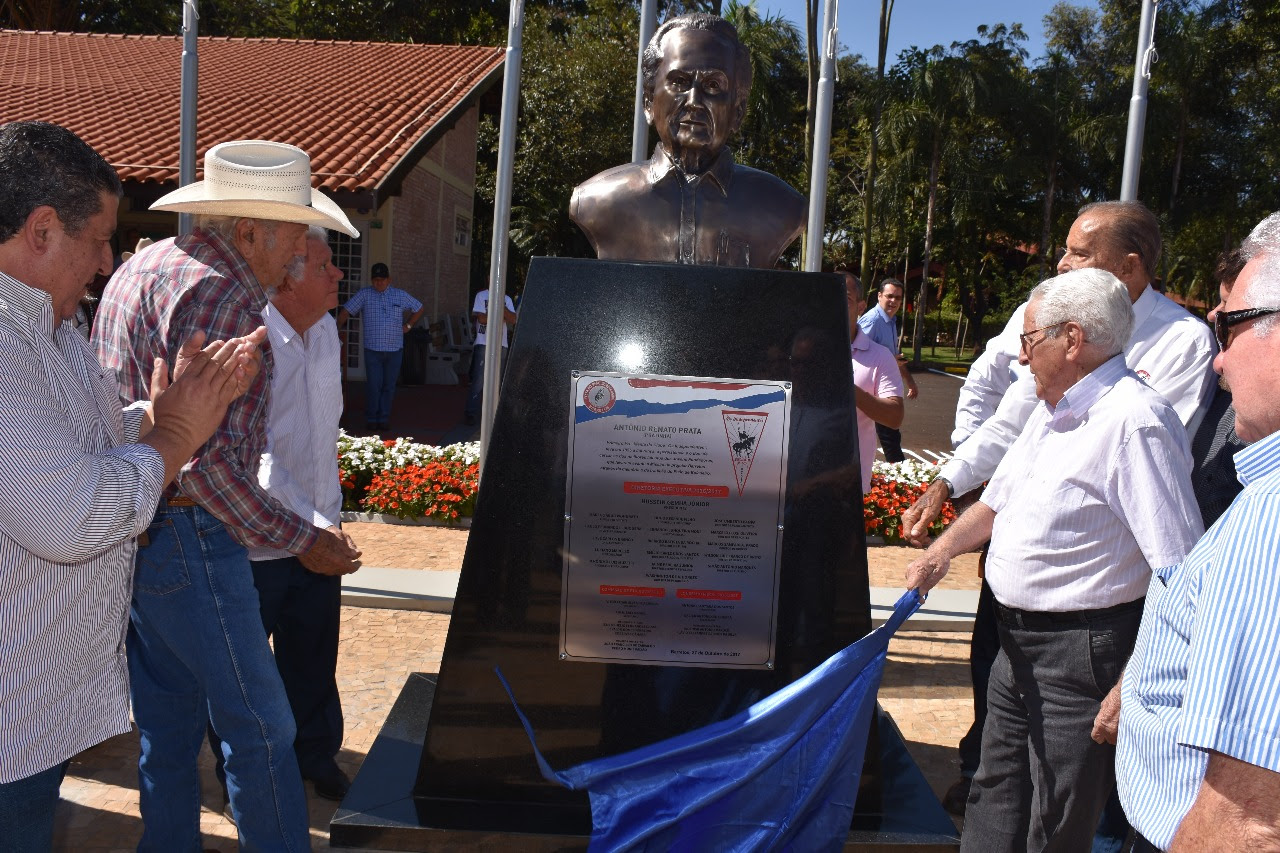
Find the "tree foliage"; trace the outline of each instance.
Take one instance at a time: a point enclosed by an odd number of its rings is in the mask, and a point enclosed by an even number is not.
[[[1020,25],[992,23],[965,41],[911,48],[886,62],[883,79],[858,56],[838,60],[824,247],[830,265],[861,266],[872,280],[890,274],[907,278],[908,293],[918,302],[923,271],[929,269],[928,303],[960,313],[977,327],[1001,320],[1036,281],[1051,272],[1069,225],[1082,203],[1118,197],[1140,6],[1131,0],[1100,0],[1097,10],[1059,2],[1045,18],[1045,56],[1028,58]],[[1167,248],[1159,272],[1169,290],[1195,300],[1209,297],[1217,254],[1235,243],[1280,200],[1280,6],[1237,0],[1162,0],[1158,10],[1139,194],[1161,220]],[[602,169],[629,160],[640,0],[528,0],[511,223],[513,286],[518,288],[524,264],[532,254],[590,255],[590,247],[566,215],[571,188]],[[200,33],[210,35],[499,44],[505,43],[510,3],[478,0],[423,4],[415,0],[200,0]],[[689,11],[714,11],[734,21],[751,53],[756,80],[746,122],[732,145],[740,161],[773,172],[801,190],[807,186],[810,57],[809,34],[743,0],[659,0],[659,20]],[[182,5],[175,0],[0,0],[0,26],[121,33],[179,33]],[[476,245],[488,248],[498,131],[493,97],[481,127]],[[881,0],[858,25],[874,30],[893,2]],[[487,275],[488,258],[477,251],[476,278]],[[871,180],[873,140],[878,150]]]

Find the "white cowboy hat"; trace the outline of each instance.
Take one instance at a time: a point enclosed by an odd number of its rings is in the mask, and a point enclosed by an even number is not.
[[[253,218],[321,226],[338,230],[352,237],[360,236],[341,209],[323,193],[311,187],[310,160],[306,153],[292,145],[262,140],[242,140],[222,143],[209,148],[204,157],[204,179],[187,185],[165,195],[151,205],[151,210],[158,210]]]

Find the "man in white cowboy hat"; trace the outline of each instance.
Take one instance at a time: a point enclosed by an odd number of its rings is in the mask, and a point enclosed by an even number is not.
[[[246,849],[309,849],[307,804],[294,751],[295,722],[262,626],[247,547],[270,547],[294,554],[311,571],[335,576],[359,568],[359,551],[337,527],[297,515],[267,493],[256,476],[265,445],[272,360],[268,350],[261,371],[245,395],[232,407],[212,439],[187,463],[164,499],[137,557],[128,652],[135,720],[141,732],[140,803],[144,828],[139,850],[199,849],[199,789],[196,761],[206,718],[223,741],[230,804]],[[198,214],[193,234],[158,242],[119,268],[105,291],[93,338],[104,366],[116,371],[126,400],[145,397],[145,369],[155,355],[170,360],[178,343],[197,330],[228,339],[260,325],[270,290],[282,284],[289,264],[306,252],[307,225],[322,225],[356,237],[358,233],[334,202],[312,188],[309,157],[295,146],[263,141],[235,141],[212,146],[204,157],[204,179],[161,197],[151,209]]]

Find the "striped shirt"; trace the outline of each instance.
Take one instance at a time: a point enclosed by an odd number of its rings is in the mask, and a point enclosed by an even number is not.
[[[342,308],[353,316],[362,315],[363,344],[365,349],[382,352],[394,352],[404,347],[404,311],[415,312],[422,308],[422,303],[404,290],[388,286],[382,293],[371,287],[365,287],[352,296]]]
[[[115,371],[125,401],[148,399],[152,358],[161,356],[172,366],[181,344],[198,331],[205,331],[209,341],[247,335],[260,325],[268,297],[245,260],[229,242],[216,233],[197,230],[194,234],[164,240],[135,255],[115,272],[105,291],[92,336],[103,366]],[[215,434],[184,466],[169,494],[184,494],[220,520],[242,544],[283,548],[293,554],[305,553],[320,535],[316,528],[269,496],[257,481],[258,464],[267,440],[266,422],[272,366],[270,347],[263,345],[262,368],[245,394],[233,402]]]
[[[300,335],[270,303],[263,313],[274,361],[267,429],[268,441],[258,472],[260,485],[295,513],[321,528],[339,527],[341,499],[336,449],[343,399],[341,386],[340,343],[334,318],[327,313]],[[250,560],[280,559],[291,555],[282,549],[253,547],[248,550]]]
[[[1036,611],[1074,611],[1111,607],[1143,597],[1152,569],[1177,564],[1190,550],[1203,529],[1189,479],[1191,464],[1186,433],[1172,407],[1128,369],[1119,354],[1076,382],[1055,407],[1041,401],[980,499],[996,512],[985,576],[997,600],[1007,606]]]
[[[1280,556],[1280,433],[1275,433],[1237,452],[1234,465],[1245,488],[1181,564],[1155,573],[1151,581],[1135,650],[1124,675],[1117,761],[1118,786],[1125,811],[1136,830],[1161,849],[1169,847],[1204,778],[1210,750],[1280,773]]]
[[[110,737],[129,730],[127,673],[124,644],[132,582],[133,538],[151,522],[164,478],[164,461],[152,447],[124,442],[137,439],[142,407],[121,412],[118,388],[70,321],[56,324],[50,296],[0,273],[0,453],[0,681],[0,784],[37,774]]]

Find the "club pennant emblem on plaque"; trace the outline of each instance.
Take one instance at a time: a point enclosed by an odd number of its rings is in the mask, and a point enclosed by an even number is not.
[[[749,473],[755,458],[759,440],[763,432],[768,417],[768,413],[724,410],[722,414],[728,444],[730,449],[731,461],[740,497],[743,493]]]

